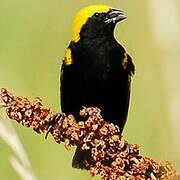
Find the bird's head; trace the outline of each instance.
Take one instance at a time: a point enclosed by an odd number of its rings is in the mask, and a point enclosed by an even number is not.
[[[115,9],[109,6],[103,5],[94,5],[83,8],[79,11],[74,18],[73,27],[73,35],[72,40],[75,42],[79,41],[79,39],[83,37],[87,37],[91,38],[112,35],[115,27],[116,23],[126,18],[124,14],[123,15],[123,11]]]

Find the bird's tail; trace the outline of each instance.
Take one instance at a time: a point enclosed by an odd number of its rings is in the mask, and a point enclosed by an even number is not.
[[[74,168],[83,169],[88,169],[88,165],[91,161],[91,154],[89,150],[85,150],[85,151],[83,150],[79,147],[78,146],[73,157],[72,163],[72,167]]]

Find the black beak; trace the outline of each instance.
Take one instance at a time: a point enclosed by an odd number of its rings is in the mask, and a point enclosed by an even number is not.
[[[113,23],[114,24],[123,20],[126,19],[126,16],[125,16],[123,11],[115,9],[111,9],[107,14],[105,19],[105,23],[108,24]]]

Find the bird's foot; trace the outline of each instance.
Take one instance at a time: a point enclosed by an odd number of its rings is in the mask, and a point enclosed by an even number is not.
[[[61,119],[62,119],[66,116],[65,113],[58,113],[54,115],[50,120],[47,131],[45,137],[45,139],[47,139],[49,134],[51,131],[54,125]]]

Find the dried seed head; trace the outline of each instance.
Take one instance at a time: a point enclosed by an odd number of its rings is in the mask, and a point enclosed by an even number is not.
[[[16,97],[3,88],[0,92],[0,101],[2,106],[6,108],[6,112],[10,119],[16,120],[19,124],[21,121],[23,126],[30,127],[38,133],[43,133],[47,131],[50,125],[52,126],[50,132],[57,143],[65,142],[66,149],[68,150],[75,145],[89,153],[91,157],[83,162],[86,168],[89,169],[91,175],[94,176],[100,174],[103,180],[123,180],[127,179],[131,180],[158,179],[168,179],[169,177],[174,178],[176,174],[175,171],[169,163],[164,163],[156,161],[141,155],[139,150],[139,146],[135,144],[129,144],[122,136],[118,126],[107,122],[102,118],[100,109],[91,107],[89,108],[84,107],[79,113],[83,117],[83,121],[76,122],[75,118],[71,115],[61,117],[53,124],[51,124],[52,117],[56,115],[48,108],[43,106],[41,98],[37,98],[31,102],[26,98],[20,97]]]

